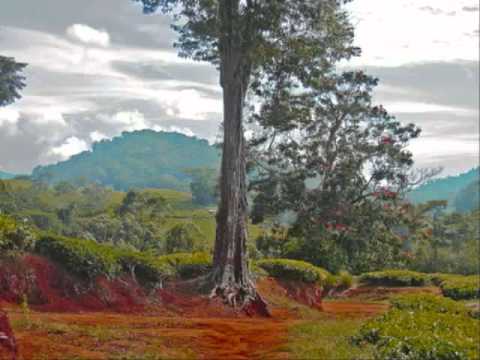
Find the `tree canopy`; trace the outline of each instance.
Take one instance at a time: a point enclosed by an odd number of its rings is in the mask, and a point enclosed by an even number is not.
[[[22,63],[18,63],[12,58],[8,57],[0,56],[0,106],[5,106],[10,104],[21,97],[20,92],[25,86],[25,78],[22,72],[27,65]]]

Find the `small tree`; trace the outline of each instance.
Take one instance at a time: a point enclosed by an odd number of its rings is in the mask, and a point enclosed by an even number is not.
[[[410,184],[409,175],[413,162],[412,155],[406,148],[410,140],[419,136],[420,130],[414,124],[402,125],[382,107],[372,104],[372,92],[378,81],[362,72],[348,72],[321,77],[313,76],[313,71],[302,81],[301,86],[281,77],[275,79],[275,86],[270,92],[260,111],[252,116],[252,123],[257,129],[251,143],[251,156],[256,172],[256,181],[251,185],[257,193],[254,209],[256,220],[262,220],[262,215],[277,215],[286,210],[296,213],[296,222],[292,231],[295,236],[316,238],[334,238],[350,260],[358,256],[361,249],[367,249],[366,243],[375,238],[397,240],[385,234],[391,233],[398,217],[400,196]],[[316,253],[311,248],[308,255],[312,256]],[[378,235],[373,235],[373,231],[378,231]]]
[[[192,181],[190,185],[192,196],[193,203],[202,206],[215,204],[217,201],[217,181],[218,179],[216,170],[208,168],[200,168],[198,169],[193,169],[189,171],[192,178]]]

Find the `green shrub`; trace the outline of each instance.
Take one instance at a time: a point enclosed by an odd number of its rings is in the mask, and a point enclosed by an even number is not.
[[[325,279],[324,278],[323,284],[326,289],[331,289],[335,288],[342,289],[346,289],[350,288],[353,284],[353,276],[351,275],[346,271],[340,271],[338,275],[328,274]]]
[[[33,233],[27,228],[18,224],[14,219],[8,216],[0,214],[0,254],[12,252],[20,252],[24,251],[29,250],[33,247],[35,241],[35,237]]]
[[[430,281],[428,275],[412,271],[404,270],[386,270],[384,271],[373,272],[362,274],[360,277],[360,281],[369,285],[392,286],[421,286],[428,285]]]
[[[195,239],[202,235],[200,228],[196,225],[192,223],[181,223],[176,225],[167,232],[166,236],[165,245],[165,249],[168,254],[178,253],[183,252],[193,252],[195,245]]]
[[[338,274],[339,281],[338,286],[342,288],[349,288],[352,286],[353,282],[353,278],[351,274],[350,274],[346,271],[340,271],[339,276]]]
[[[205,253],[184,253],[161,256],[159,257],[147,252],[119,248],[109,245],[99,244],[92,240],[75,239],[57,236],[44,236],[37,242],[36,251],[40,254],[50,258],[64,267],[67,271],[85,278],[92,280],[99,275],[105,275],[109,277],[113,277],[122,273],[127,273],[132,275],[138,280],[145,284],[157,284],[176,277],[185,278],[190,278],[204,274],[212,269],[212,260],[210,255]]]
[[[441,286],[439,285],[444,281],[453,277],[459,276],[457,275],[441,273],[432,273],[427,275],[431,283],[437,286]]]
[[[159,257],[157,261],[163,264],[167,264],[173,268],[177,276],[184,279],[188,279],[203,275],[211,271],[212,267],[212,259],[211,255],[204,253],[179,253],[175,254],[166,255]]]
[[[95,279],[98,275],[104,275],[108,277],[113,277],[119,273],[120,268],[114,248],[110,246],[99,244],[92,240],[86,240],[62,237],[60,236],[47,235],[42,237],[36,244],[35,250],[40,254],[52,259],[62,265],[66,270],[83,278],[91,280]]]
[[[479,359],[479,321],[470,317],[463,306],[447,299],[439,298],[435,299],[433,295],[410,295],[406,297],[397,298],[393,303],[393,308],[384,315],[376,319],[371,320],[362,327],[359,334],[355,339],[358,342],[367,342],[376,345],[376,359],[428,360]]]
[[[160,284],[167,279],[175,276],[175,269],[169,264],[148,253],[145,253],[133,250],[122,249],[117,251],[117,260],[122,267],[123,271],[128,272],[138,280],[147,284]]]
[[[256,265],[267,272],[271,276],[287,280],[301,281],[308,283],[323,283],[330,273],[325,270],[303,261],[286,259],[266,259],[256,262]]]
[[[391,299],[392,307],[402,310],[424,311],[428,311],[441,313],[464,314],[468,312],[468,309],[463,304],[453,300],[432,294],[408,294],[395,297]]]
[[[480,277],[477,275],[465,276],[451,276],[446,278],[440,283],[440,287],[444,296],[457,300],[466,299],[471,299],[480,298]]]

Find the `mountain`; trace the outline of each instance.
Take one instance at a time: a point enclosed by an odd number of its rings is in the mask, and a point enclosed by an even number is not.
[[[465,173],[455,176],[451,176],[432,180],[420,186],[411,192],[408,197],[412,202],[417,204],[433,200],[448,200],[450,210],[457,210],[462,211],[463,207],[463,202],[466,197],[464,192],[474,194],[477,185],[480,179],[480,166]]]
[[[15,175],[5,172],[4,172],[0,170],[0,180],[3,179],[11,179],[15,177]]]
[[[188,190],[191,179],[188,170],[194,168],[218,168],[220,163],[220,151],[215,147],[210,145],[207,141],[177,133],[144,130],[132,132],[124,132],[121,136],[108,140],[103,140],[94,144],[92,150],[80,153],[65,161],[52,165],[36,167],[31,175],[33,179],[56,183],[63,181],[76,182],[83,181],[96,182],[106,186],[110,186],[117,190],[127,190],[131,188],[162,188],[180,190]]]

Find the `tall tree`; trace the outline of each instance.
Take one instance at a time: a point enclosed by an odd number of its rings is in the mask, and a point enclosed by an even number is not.
[[[217,215],[217,227],[214,254],[214,269],[210,277],[216,295],[221,296],[233,305],[261,302],[250,276],[247,263],[246,243],[247,237],[247,220],[246,147],[243,121],[247,95],[250,91],[260,98],[269,88],[269,78],[273,76],[300,80],[308,77],[313,71],[317,76],[332,69],[332,64],[337,60],[351,56],[357,52],[352,45],[353,32],[345,12],[341,10],[344,0],[193,0],[134,0],[142,3],[144,12],[150,13],[160,9],[165,13],[173,15],[174,22],[173,27],[180,35],[176,45],[181,56],[210,62],[219,68],[220,84],[223,89],[224,119],[223,155],[221,169],[220,192],[221,197]]]
[[[12,103],[16,100],[20,98],[19,91],[25,87],[25,78],[22,74],[23,69],[26,67],[26,64],[21,63],[17,63],[13,58],[8,57],[0,56],[0,106],[4,106],[8,105]]]

